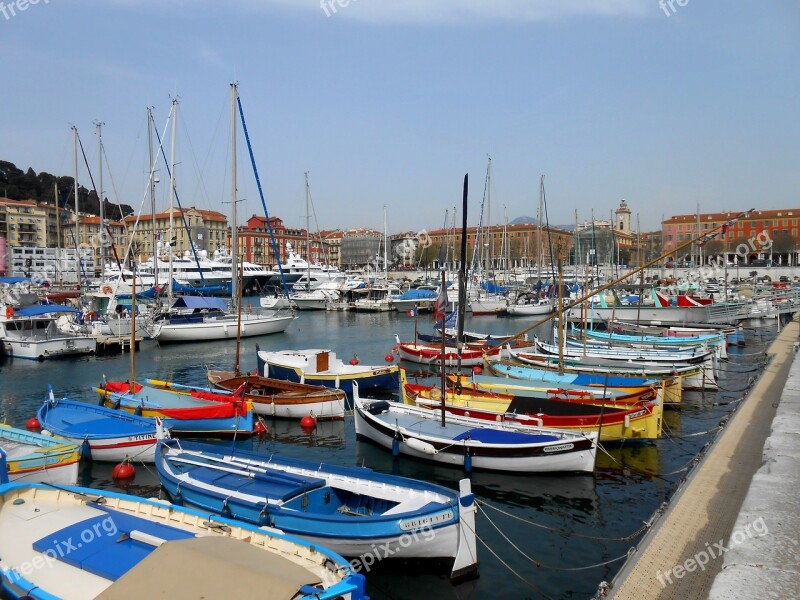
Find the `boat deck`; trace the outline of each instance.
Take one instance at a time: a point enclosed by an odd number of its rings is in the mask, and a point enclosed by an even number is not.
[[[674,496],[667,511],[614,580],[608,597],[615,600],[670,599],[690,600],[708,598],[713,583],[724,564],[718,544],[726,547],[736,544],[740,531],[734,529],[743,502],[755,473],[763,464],[762,449],[771,429],[774,416],[793,361],[793,344],[798,338],[798,321],[792,321],[768,349],[773,358],[747,399],[735,414],[684,485]],[[737,589],[736,597],[764,597],[765,590],[742,580],[743,587]],[[768,524],[772,528],[769,513],[762,512]],[[773,493],[781,495],[779,488],[773,488]],[[793,592],[787,595],[774,597],[795,597]],[[797,490],[786,490],[787,497]]]
[[[373,415],[390,427],[398,426],[409,432],[450,441],[460,441],[467,439],[487,444],[536,444],[552,442],[559,440],[559,435],[527,433],[495,428],[482,428],[453,421],[451,416],[443,428],[439,420],[431,418],[422,418],[412,413],[403,411],[391,411],[378,415]]]

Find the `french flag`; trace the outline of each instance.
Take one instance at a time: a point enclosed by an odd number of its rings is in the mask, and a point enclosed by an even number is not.
[[[409,317],[415,317],[419,314],[418,313],[417,309],[412,309],[406,312]]]

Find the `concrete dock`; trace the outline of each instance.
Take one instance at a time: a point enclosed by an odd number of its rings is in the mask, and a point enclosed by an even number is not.
[[[800,360],[794,361],[800,327],[796,319],[788,324],[768,349],[771,359],[755,386],[671,501],[665,513],[645,538],[611,584],[605,596],[614,600],[681,599],[800,598],[800,500],[797,493],[800,480]]]

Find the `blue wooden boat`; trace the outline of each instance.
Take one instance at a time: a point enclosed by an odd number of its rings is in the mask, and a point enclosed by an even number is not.
[[[127,459],[143,462],[153,462],[157,440],[157,425],[154,420],[132,415],[121,411],[83,402],[64,399],[56,400],[51,393],[49,397],[38,410],[37,417],[44,431],[81,445],[84,456],[93,460],[117,462]]]
[[[9,476],[12,481],[21,480],[31,483],[48,483],[56,485],[75,485],[77,481],[80,456],[80,445],[40,434],[12,427],[5,424],[0,424],[0,447],[6,452]]]
[[[342,557],[325,548],[282,533],[232,521],[160,501],[93,489],[4,482],[0,486],[0,578],[5,597],[42,600],[102,598],[108,600],[135,598],[233,598],[257,595],[262,598],[317,600],[366,600],[364,576],[357,574]]]
[[[257,347],[257,366],[259,374],[267,377],[342,389],[352,398],[353,381],[357,381],[362,391],[377,392],[396,392],[399,384],[399,370],[397,365],[377,366],[344,363],[335,353],[327,349],[286,350],[273,352],[262,351]]]
[[[254,418],[250,403],[234,394],[217,394],[201,392],[187,394],[172,390],[161,389],[136,383],[132,393],[128,382],[104,382],[102,386],[94,390],[103,397],[102,401],[108,407],[151,418],[161,418],[165,426],[175,435],[207,436],[212,437],[245,437],[253,434],[254,428]]]
[[[477,573],[474,525],[475,504],[468,479],[462,480],[459,493],[433,484],[375,472],[367,468],[336,466],[285,458],[275,454],[263,455],[211,445],[164,440],[157,449],[156,466],[162,485],[176,502],[185,502],[193,506],[258,525],[267,525],[324,545],[345,556],[363,561],[378,546],[387,549],[385,557],[438,559],[452,563],[451,578],[460,579]]]

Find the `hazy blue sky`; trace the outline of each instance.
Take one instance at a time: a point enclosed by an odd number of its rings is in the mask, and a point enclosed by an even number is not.
[[[323,9],[318,0],[42,0],[21,12],[5,0],[0,17],[3,94],[0,118],[0,159],[58,174],[72,173],[69,124],[76,124],[96,170],[96,144],[92,121],[102,119],[111,175],[122,201],[138,208],[145,190],[146,152],[145,107],[152,104],[160,130],[166,124],[171,94],[179,95],[178,188],[185,204],[229,212],[228,83],[237,79],[270,210],[294,227],[305,223],[303,172],[308,170],[320,227],[383,227],[383,204],[388,204],[389,231],[439,227],[446,209],[460,202],[462,174],[470,173],[470,223],[477,222],[488,153],[494,164],[492,221],[536,213],[539,175],[545,174],[551,223],[573,222],[576,208],[582,221],[591,214],[605,218],[624,196],[644,229],[657,229],[661,216],[703,210],[798,207],[800,200],[800,4],[795,0],[675,0],[660,7],[659,0],[354,0],[334,0]],[[246,155],[240,150],[240,197],[248,199],[240,214],[262,213]],[[105,194],[114,199],[114,186],[106,174]],[[166,208],[166,190],[161,187],[161,208]],[[82,167],[79,181],[90,183]]]

